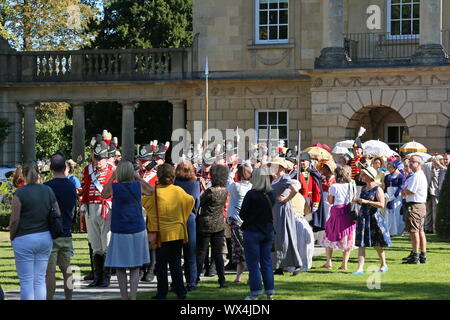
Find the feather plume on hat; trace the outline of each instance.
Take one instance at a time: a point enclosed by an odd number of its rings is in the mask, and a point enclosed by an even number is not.
[[[118,146],[118,138],[116,137],[115,136],[112,140],[113,145],[117,148]]]
[[[103,134],[102,135],[103,139],[108,146],[110,145],[112,137],[112,134],[106,130],[103,130]]]
[[[155,151],[157,148],[157,140],[152,140],[154,141],[150,142],[151,147],[152,151]]]
[[[357,138],[361,137],[366,131],[367,130],[363,127],[360,127],[359,131],[358,132]]]
[[[220,154],[221,149],[221,145],[219,144],[217,144],[215,148],[215,153],[216,155]]]
[[[171,143],[167,141],[164,146],[164,150],[166,150],[166,152],[169,148],[170,144]]]

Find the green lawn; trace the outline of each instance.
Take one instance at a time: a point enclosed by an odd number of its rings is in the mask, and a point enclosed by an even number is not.
[[[9,239],[9,232],[0,232],[0,283],[5,291],[19,288],[19,279],[18,279],[15,267],[14,254]],[[80,268],[82,273],[88,272],[90,268],[89,261],[89,251],[86,238],[86,234],[73,234],[73,240],[75,252],[75,255],[72,259],[72,265],[78,265]],[[57,279],[63,280],[61,273],[57,271]]]
[[[352,275],[351,271],[357,270],[357,250],[352,252],[348,271],[340,271],[336,270],[340,263],[340,251],[335,254],[337,258],[332,271],[318,269],[325,261],[324,256],[315,257],[313,264],[316,268],[294,277],[287,273],[283,276],[275,276],[276,299],[300,300],[355,299],[450,299],[450,243],[441,241],[434,235],[429,235],[428,263],[424,265],[401,265],[401,258],[405,257],[410,251],[409,239],[405,237],[397,237],[393,239],[394,246],[387,250],[387,257],[390,270],[385,274],[379,274],[381,289],[375,289],[371,290],[367,288],[367,281],[370,275]],[[201,281],[197,290],[188,294],[188,298],[197,300],[201,299],[208,300],[212,299],[241,300],[248,295],[248,287],[245,283],[249,275],[245,272],[242,285],[233,283],[234,275],[227,276],[229,288],[218,290],[217,277]],[[0,282],[6,291],[18,287],[19,283],[15,269],[12,249],[8,240],[9,234],[5,232],[0,232]],[[75,255],[73,259],[73,264],[80,266],[83,273],[89,270],[88,248],[85,234],[74,234]],[[368,249],[366,267],[378,265],[378,260],[374,249]],[[139,294],[139,299],[149,299],[154,293]],[[173,299],[176,295],[170,294],[168,298]]]
[[[450,299],[450,243],[439,241],[436,236],[429,236],[428,264],[422,265],[401,265],[401,259],[409,254],[410,250],[409,238],[403,237],[397,237],[393,239],[394,246],[388,249],[387,257],[390,270],[384,274],[376,274],[381,276],[381,289],[368,290],[367,285],[368,275],[354,275],[350,273],[357,269],[357,250],[352,252],[348,271],[336,271],[340,264],[340,252],[335,252],[338,259],[334,264],[333,271],[322,269],[314,269],[296,276],[286,273],[282,276],[275,276],[275,288],[277,292],[274,297],[278,300],[286,300],[371,299]],[[235,284],[233,275],[227,276],[229,288],[223,289],[218,289],[217,277],[199,283],[200,287],[195,291],[188,294],[188,299],[213,300],[217,299],[234,300],[241,300],[249,294],[246,282],[249,274],[245,272],[242,284]],[[373,249],[368,249],[366,267],[379,265],[376,253]],[[319,267],[325,263],[325,256],[318,256],[313,259],[313,267]],[[150,293],[140,294],[140,299],[148,299],[155,294]],[[168,299],[174,299],[176,294],[169,294]]]

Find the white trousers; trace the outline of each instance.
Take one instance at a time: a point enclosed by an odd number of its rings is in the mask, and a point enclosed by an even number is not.
[[[102,218],[101,213],[102,204],[88,204],[88,211],[86,217],[86,223],[88,236],[88,240],[91,245],[94,254],[105,255],[109,244],[110,238],[110,230],[111,222],[110,217],[106,220]]]

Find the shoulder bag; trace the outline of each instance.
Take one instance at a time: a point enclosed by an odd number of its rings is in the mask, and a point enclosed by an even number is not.
[[[347,215],[350,220],[353,221],[357,220],[358,216],[357,208],[355,202],[354,204],[351,198],[353,188],[353,184],[351,183],[349,183],[349,185],[348,194],[345,201],[350,203],[347,206]],[[349,199],[349,201],[346,200]]]
[[[159,214],[157,196],[157,183],[155,186],[155,190],[154,194],[155,198],[155,210],[157,222],[157,231],[150,231],[149,234],[150,249],[153,250],[160,248],[161,248],[161,236],[160,231]]]
[[[53,204],[51,201],[50,194],[50,190],[48,190],[49,194],[49,197],[50,209],[48,218],[49,230],[53,239],[55,239],[63,236],[63,225],[62,216],[59,214],[57,212],[53,206]]]

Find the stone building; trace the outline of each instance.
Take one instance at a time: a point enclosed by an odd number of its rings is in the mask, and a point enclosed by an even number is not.
[[[291,147],[297,144],[297,132],[302,129],[302,148],[319,141],[331,145],[338,141],[353,138],[360,125],[368,129],[362,140],[379,138],[395,149],[408,140],[414,140],[425,144],[431,152],[450,151],[449,125],[450,111],[450,61],[447,54],[450,48],[450,0],[193,0],[194,42],[192,48],[183,49],[123,50],[105,50],[101,51],[28,53],[10,51],[6,44],[0,45],[0,116],[5,116],[15,123],[14,129],[0,150],[1,163],[20,161],[22,153],[26,159],[34,158],[34,105],[41,101],[66,101],[74,105],[74,157],[82,151],[84,132],[84,104],[91,101],[120,101],[123,106],[122,144],[127,157],[132,157],[134,140],[133,132],[134,122],[133,105],[141,101],[169,101],[173,107],[173,115],[168,127],[193,129],[193,121],[204,120],[205,98],[204,66],[206,55],[209,61],[209,127],[223,130],[228,128],[257,129],[258,139],[266,139],[267,127],[279,129],[280,137]]]

